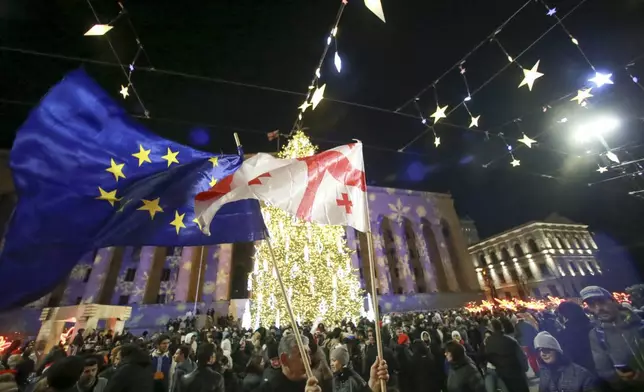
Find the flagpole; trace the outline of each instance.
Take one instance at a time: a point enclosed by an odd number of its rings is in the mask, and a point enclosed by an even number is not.
[[[198,275],[194,304],[193,311],[193,316],[196,317],[197,305],[198,298],[199,296],[201,277],[203,266],[203,260],[204,246],[201,246],[200,255],[200,259]]]

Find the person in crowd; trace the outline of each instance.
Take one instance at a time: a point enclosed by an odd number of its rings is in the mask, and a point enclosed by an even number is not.
[[[121,347],[120,355],[121,359],[117,368],[104,390],[104,392],[153,392],[154,386],[154,371],[151,365],[151,359],[147,352],[135,344],[126,344]]]
[[[644,324],[641,318],[629,310],[621,307],[607,290],[598,286],[588,286],[581,290],[580,295],[596,319],[595,327],[589,333],[590,345],[598,376],[609,384],[613,389],[621,391],[629,390],[636,391],[644,391]]]
[[[543,365],[539,385],[539,392],[600,392],[597,381],[591,372],[576,364],[566,357],[558,341],[549,333],[544,331],[537,334],[534,340],[534,346],[538,352]]]
[[[349,366],[350,358],[348,350],[343,346],[338,346],[330,353],[330,363],[333,374],[332,383],[333,387],[332,388],[333,392],[356,392],[363,391],[368,388],[366,382]]]
[[[565,301],[558,306],[557,311],[563,320],[563,328],[557,336],[563,350],[565,356],[578,365],[594,373],[596,373],[592,352],[590,345],[589,333],[593,328],[590,320],[581,306],[573,302]]]
[[[413,373],[413,362],[412,353],[410,349],[411,343],[409,336],[405,333],[400,333],[398,336],[398,343],[396,347],[396,356],[399,367],[399,371],[398,384],[401,391],[405,392],[410,391],[413,387],[414,374]]]
[[[221,359],[220,364],[221,374],[224,380],[224,391],[229,392],[241,392],[241,385],[239,380],[237,376],[233,371],[232,365],[229,361],[229,356],[223,355],[223,349],[221,355]]]
[[[169,388],[169,383],[170,369],[172,365],[172,359],[170,356],[169,351],[170,339],[168,335],[162,334],[156,338],[156,348],[152,354],[152,366],[154,370],[154,378],[155,392],[167,392]]]
[[[185,392],[224,392],[225,388],[224,377],[219,373],[212,369],[212,365],[216,363],[215,348],[213,344],[206,343],[198,347],[197,354],[197,368],[193,371],[183,376],[180,381],[180,391]]]
[[[252,356],[249,360],[245,370],[245,375],[242,381],[242,392],[251,392],[257,388],[262,383],[263,379],[263,359],[261,355],[257,354]]]
[[[498,376],[495,366],[491,363],[485,361],[485,357],[484,353],[487,340],[492,334],[492,330],[485,330],[484,337],[482,345],[479,350],[479,358],[481,358],[481,363],[483,371],[484,378],[486,390],[488,392],[509,392],[507,388],[503,382]]]
[[[105,378],[109,381],[112,377],[116,371],[120,362],[121,358],[120,354],[121,350],[121,346],[116,346],[111,350],[110,355],[110,365],[99,374],[99,377]]]
[[[430,351],[429,346],[423,340],[417,340],[412,345],[412,373],[413,379],[411,383],[412,387],[411,391],[422,392],[440,392],[442,385],[442,372],[438,373],[435,359]]]
[[[492,333],[487,339],[485,346],[484,356],[485,360],[493,365],[499,378],[503,381],[510,392],[528,392],[529,390],[526,374],[528,367],[527,359],[523,351],[515,339],[505,334],[503,326],[499,320],[495,319],[491,321]]]
[[[515,326],[515,337],[524,351],[528,360],[528,362],[534,373],[538,378],[539,372],[539,367],[536,352],[533,343],[538,331],[534,326],[527,322],[523,314],[518,314],[517,319],[517,323]]]
[[[304,333],[309,342],[308,344],[310,351],[310,357],[313,374],[322,386],[327,385],[327,386],[331,385],[333,376],[330,366],[324,351],[320,349],[310,333]]]
[[[84,369],[77,383],[78,392],[103,392],[109,380],[98,376],[98,360],[92,356],[88,356],[85,358]]]
[[[172,360],[174,361],[169,380],[169,392],[179,392],[180,381],[183,376],[195,370],[196,365],[190,357],[191,350],[192,350],[190,346],[184,344],[177,348]]]
[[[82,357],[74,356],[69,357],[61,357],[52,364],[48,369],[46,373],[46,386],[53,392],[78,392],[77,385],[82,373],[84,372],[85,362]]]
[[[279,357],[278,343],[276,342],[269,342],[266,348],[267,360],[267,365],[263,373],[263,381],[268,382],[276,376],[282,373],[280,360]]]
[[[466,355],[464,346],[455,341],[448,341],[445,346],[445,356],[449,365],[447,384],[447,392],[486,392],[485,385],[482,377],[473,361]]]
[[[366,379],[370,376],[371,366],[376,360],[378,356],[375,333],[373,330],[369,330],[367,336],[367,341],[364,358],[365,359],[362,373]],[[392,387],[398,385],[398,379],[397,374],[399,367],[395,354],[386,344],[383,338],[383,356],[388,366],[389,378],[388,386]]]

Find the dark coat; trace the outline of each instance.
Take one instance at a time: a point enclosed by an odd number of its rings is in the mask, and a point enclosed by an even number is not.
[[[246,373],[246,374],[242,381],[242,391],[245,392],[251,392],[257,388],[261,384],[263,380],[262,375],[254,373]]]
[[[360,375],[352,369],[344,368],[342,372],[333,374],[332,385],[333,392],[370,392],[370,388]]]
[[[154,373],[151,364],[151,360],[148,354],[142,350],[131,353],[128,357],[123,358],[112,377],[105,388],[104,392],[153,392],[154,386]]]
[[[563,350],[565,356],[578,365],[594,373],[596,372],[590,344],[589,333],[593,327],[589,320],[585,322],[577,322],[569,321],[564,324],[564,329],[559,332],[558,340]]]
[[[448,372],[447,387],[447,392],[486,392],[484,380],[472,360],[467,357],[461,361],[450,363]]]
[[[177,364],[174,370],[174,374],[171,378],[172,382],[170,386],[169,392],[179,392],[180,390],[181,380],[183,376],[190,373],[196,369],[196,363],[187,357],[183,362]]]
[[[306,380],[292,381],[286,378],[282,372],[280,372],[266,382],[263,382],[258,389],[255,390],[255,392],[304,392],[306,385]],[[322,392],[332,392],[332,384],[326,385],[322,385],[321,383]]]
[[[423,342],[417,341],[412,345],[413,353],[413,360],[412,364],[413,368],[413,387],[412,391],[421,392],[441,392],[442,382],[445,374],[437,367],[435,359]]]
[[[540,381],[539,386],[539,392],[558,392],[562,391],[569,392],[601,392],[596,379],[589,371],[574,363],[566,359],[562,359],[560,364],[553,366],[546,365],[540,361],[541,365]]]
[[[211,368],[206,366],[200,366],[195,370],[183,376],[180,382],[180,392],[224,392],[225,388],[224,377],[220,374]]]
[[[485,344],[484,359],[495,367],[498,375],[504,382],[510,391],[515,392],[529,392],[527,377],[525,373],[528,371],[528,366],[527,357],[518,343],[515,339],[499,332],[494,332],[487,340]]]

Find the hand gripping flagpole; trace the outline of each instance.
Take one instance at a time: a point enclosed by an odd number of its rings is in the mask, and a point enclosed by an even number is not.
[[[268,230],[266,228],[265,233],[266,237],[265,240],[269,250],[273,267],[277,277],[289,316],[300,354],[306,370],[307,378],[313,377],[313,375],[310,364],[308,353],[305,349],[299,330],[296,319],[291,306],[289,297],[281,276],[271,242]],[[234,133],[235,142],[239,153],[241,154],[241,144],[237,133]]]

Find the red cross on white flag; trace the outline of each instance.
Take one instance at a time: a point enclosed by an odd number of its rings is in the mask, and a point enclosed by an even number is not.
[[[195,214],[204,232],[208,235],[210,222],[223,204],[244,199],[255,199],[263,201],[291,213],[301,219],[322,224],[347,225],[363,232],[370,230],[367,215],[366,188],[362,147],[359,142],[331,149],[309,157],[293,159],[279,159],[267,154],[260,153],[246,161],[242,165],[234,174],[223,179],[208,191],[198,194],[195,200]]]

